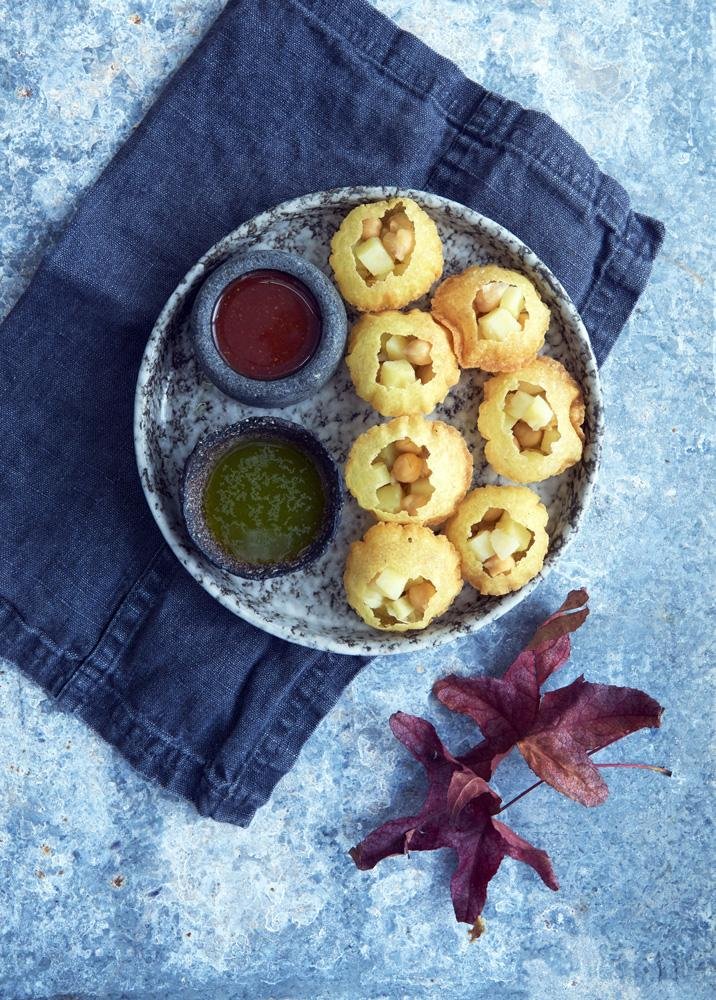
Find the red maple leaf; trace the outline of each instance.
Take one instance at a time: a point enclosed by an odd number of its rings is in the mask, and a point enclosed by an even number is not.
[[[589,613],[587,592],[582,589],[570,592],[562,606],[539,627],[528,645],[508,668],[502,679],[480,678],[486,692],[491,693],[497,705],[504,696],[510,698],[510,703],[517,711],[521,707],[524,713],[523,728],[533,719],[535,699],[543,682],[569,659],[571,651],[570,633],[576,631],[585,621]],[[459,758],[488,781],[500,762],[516,744],[519,737],[505,717],[496,709],[491,717],[487,707],[483,716],[485,727],[478,721],[487,739]],[[458,677],[451,676],[435,683],[433,690],[438,698],[455,711],[470,715],[477,694],[468,681],[463,687]],[[441,694],[447,687],[447,682],[452,682],[449,686],[449,704]],[[503,688],[506,680],[509,685],[508,689]]]
[[[398,712],[391,717],[390,726],[395,736],[425,768],[429,783],[426,799],[419,813],[386,822],[351,849],[350,854],[359,869],[369,870],[386,857],[417,851],[427,851],[448,847],[456,851],[458,862],[451,881],[451,894],[457,920],[475,925],[475,936],[479,935],[478,920],[486,900],[487,886],[506,856],[529,864],[550,888],[557,890],[558,884],[548,855],[527,842],[495,817],[501,806],[501,799],[480,775],[448,752],[431,724],[423,719]]]
[[[502,678],[464,678],[452,675],[437,682],[433,690],[440,701],[452,710],[469,716],[475,721],[485,738],[482,743],[460,758],[461,762],[487,779],[507,753],[516,745],[531,769],[543,780],[562,793],[587,806],[601,804],[608,796],[608,787],[589,755],[640,728],[659,727],[662,708],[656,701],[637,689],[588,683],[582,676],[568,686],[544,695],[540,695],[540,687],[548,677],[566,661],[570,652],[569,634],[581,625],[587,614],[585,591],[576,591],[569,595],[564,605],[539,628],[529,645],[509,667]]]

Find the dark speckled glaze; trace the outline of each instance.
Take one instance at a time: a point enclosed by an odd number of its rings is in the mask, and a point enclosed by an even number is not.
[[[143,489],[159,527],[178,558],[203,587],[230,610],[271,633],[303,645],[347,653],[390,654],[435,647],[475,631],[510,610],[538,585],[541,577],[557,565],[563,551],[576,534],[596,479],[602,428],[601,396],[597,370],[588,337],[575,306],[552,273],[522,242],[493,221],[461,205],[432,194],[391,188],[349,188],[311,194],[280,205],[247,222],[219,242],[192,268],[167,302],[148,341],[138,381],[135,411],[135,446]],[[356,616],[345,601],[341,576],[348,548],[374,521],[347,496],[336,537],[323,556],[304,572],[265,581],[242,581],[215,566],[194,546],[186,530],[181,507],[181,482],[186,459],[201,436],[256,413],[220,392],[197,368],[188,321],[196,292],[211,271],[233,255],[256,249],[283,249],[302,255],[329,276],[329,241],[343,218],[356,204],[402,195],[414,197],[435,220],[444,245],[446,277],[472,264],[490,261],[521,271],[534,282],[552,315],[544,352],[564,363],[584,392],[586,445],[583,460],[561,475],[534,486],[548,507],[550,546],[541,575],[519,591],[499,598],[481,597],[467,584],[450,609],[423,631],[406,635],[373,631]],[[356,396],[344,364],[324,387],[310,399],[281,413],[314,432],[336,461],[343,462],[353,441],[363,430],[381,421],[378,413]],[[474,458],[474,485],[504,482],[485,463],[482,440],[476,426],[485,373],[464,371],[459,383],[432,416],[450,422],[463,433]],[[425,309],[428,296],[416,304]]]
[[[209,274],[196,295],[190,321],[197,358],[203,371],[222,392],[246,405],[264,408],[283,407],[303,401],[319,391],[335,372],[343,356],[347,335],[347,318],[342,299],[328,278],[308,260],[282,250],[263,249],[233,255]],[[321,314],[321,339],[315,352],[308,362],[291,375],[270,381],[253,379],[237,372],[224,360],[215,344],[212,327],[212,319],[216,303],[223,290],[234,280],[251,272],[263,269],[282,271],[300,280],[313,293]]]
[[[341,472],[319,440],[304,428],[292,422],[272,417],[253,417],[225,427],[204,437],[197,443],[186,464],[182,485],[182,508],[188,534],[200,550],[220,569],[245,579],[264,580],[307,569],[324,553],[335,534],[339,523],[343,492]],[[203,497],[210,474],[220,458],[241,442],[274,440],[292,443],[304,451],[312,460],[319,474],[326,502],[322,528],[315,541],[294,560],[263,565],[246,563],[234,558],[218,545],[206,524],[203,506]]]

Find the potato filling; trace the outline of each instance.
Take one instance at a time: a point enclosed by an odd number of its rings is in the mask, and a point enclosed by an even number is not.
[[[525,307],[524,295],[516,286],[500,281],[493,281],[481,287],[477,292],[473,304],[477,319],[479,338],[501,342],[506,340],[509,336],[521,332],[524,327],[529,315]]]
[[[430,343],[417,337],[385,333],[381,339],[381,349],[378,356],[378,383],[390,388],[411,388],[417,380],[426,385],[434,376]]]
[[[370,582],[363,594],[363,600],[381,622],[385,624],[417,622],[423,618],[429,603],[436,592],[434,585],[423,577],[408,580],[404,574],[390,568],[385,568]]]
[[[546,392],[542,387],[525,382],[520,382],[518,389],[506,395],[504,410],[520,452],[535,451],[547,455],[551,453],[553,445],[561,436],[557,428],[557,418],[546,397]]]
[[[428,464],[429,452],[427,448],[420,446],[406,438],[392,442],[380,451],[372,463],[375,479],[377,503],[379,508],[387,513],[398,514],[401,510],[412,516],[416,514],[418,509],[427,503],[435,490],[430,481],[431,470]]]
[[[533,540],[533,533],[523,525],[513,520],[508,511],[497,508],[489,508],[480,521],[472,526],[467,545],[482,564],[484,570],[492,577],[511,572],[519,561],[525,556]]]
[[[380,218],[368,218],[363,220],[361,239],[353,249],[359,273],[368,286],[384,279],[391,273],[401,274],[406,268],[415,245],[415,233],[413,224],[399,203]]]

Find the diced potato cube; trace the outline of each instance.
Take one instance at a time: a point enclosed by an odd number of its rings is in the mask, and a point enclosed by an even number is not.
[[[419,495],[413,492],[411,492],[403,497],[401,505],[402,510],[409,514],[410,516],[414,516],[417,512],[418,508],[422,506],[427,502],[427,498]]]
[[[372,237],[380,235],[382,227],[381,220],[378,218],[367,218],[362,221],[362,239],[367,240]]]
[[[513,433],[519,444],[521,449],[539,449],[542,439],[542,431],[538,430],[534,431],[523,420],[519,420],[514,425],[512,429]]]
[[[509,530],[515,523],[509,511],[504,510],[495,526],[497,528],[504,530]]]
[[[511,313],[500,307],[478,318],[478,326],[479,332],[482,337],[489,340],[504,341],[509,336],[521,331],[520,325]]]
[[[495,281],[487,284],[480,288],[476,294],[474,301],[474,307],[479,314],[485,314],[497,308],[500,304],[501,297],[508,286],[503,282]]]
[[[484,563],[488,559],[495,555],[495,551],[491,539],[491,532],[488,530],[483,530],[476,535],[469,539],[467,544],[480,561]]]
[[[382,605],[385,598],[381,591],[373,585],[369,585],[363,593],[363,601],[368,607],[374,610],[378,608]]]
[[[543,433],[540,448],[543,454],[547,455],[551,453],[553,444],[557,442],[561,435],[556,427],[547,427]]]
[[[405,349],[405,356],[414,366],[422,366],[431,364],[431,347],[428,342],[414,337],[407,345]]]
[[[396,600],[402,596],[407,581],[404,575],[390,568],[384,568],[376,577],[373,584],[385,597],[392,601]]]
[[[409,361],[405,360],[391,360],[381,363],[379,375],[379,382],[386,387],[395,388],[407,388],[415,384],[415,371]]]
[[[408,622],[414,615],[414,607],[406,597],[401,597],[386,603],[386,611],[399,621]]]
[[[501,308],[508,310],[517,320],[522,310],[524,299],[523,293],[515,286],[508,286],[500,301]]]
[[[410,492],[415,494],[418,497],[431,497],[435,491],[428,479],[419,479],[410,486]]]
[[[523,416],[524,421],[530,426],[532,430],[539,430],[547,426],[554,418],[554,413],[552,409],[544,398],[540,396],[534,396],[530,407]]]
[[[514,521],[508,512],[505,513],[498,523],[498,528],[514,537],[516,545],[514,551],[526,551],[532,540],[532,534],[528,529],[518,522]]]
[[[399,450],[396,446],[396,442],[392,442],[381,450],[378,457],[391,469]]]
[[[519,543],[518,539],[513,531],[497,527],[491,531],[491,542],[496,555],[501,559],[506,559],[519,549]]]
[[[389,484],[393,482],[393,478],[390,470],[384,462],[376,462],[371,465],[371,474],[374,487],[376,489]]]
[[[427,478],[421,478],[411,484],[410,490],[411,494],[422,497],[428,498],[433,495],[434,489]]]
[[[503,559],[496,555],[487,560],[483,565],[483,569],[493,577],[497,575],[508,573],[515,567],[515,560],[510,557]]]
[[[354,250],[355,257],[373,277],[384,277],[393,269],[394,261],[386,249],[378,236],[373,236],[358,244]]]
[[[532,403],[534,397],[520,390],[515,391],[515,392],[508,394],[505,405],[505,412],[516,420],[522,419]]]
[[[399,484],[395,483],[382,486],[376,490],[376,495],[378,503],[380,509],[388,513],[396,513],[400,510],[403,497],[403,493]]]
[[[385,340],[384,350],[389,360],[399,360],[406,357],[407,339],[399,335],[391,335]]]

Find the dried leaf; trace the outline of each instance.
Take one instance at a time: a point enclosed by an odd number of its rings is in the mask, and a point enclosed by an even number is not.
[[[542,651],[543,655],[548,653],[561,652],[566,648],[566,652],[558,665],[566,661],[570,654],[569,634],[577,630],[585,621],[589,613],[587,605],[588,595],[586,589],[581,589],[570,592],[562,606],[539,627],[526,649],[536,651]],[[566,643],[558,642],[563,637],[567,639]],[[550,672],[554,672],[555,666]],[[546,679],[547,674],[542,680]]]
[[[425,768],[429,783],[428,793],[419,814],[389,821],[373,832],[349,852],[359,870],[371,869],[381,860],[391,855],[449,847],[457,853],[458,862],[451,881],[451,894],[457,919],[479,927],[477,922],[484,906],[489,882],[506,856],[530,864],[549,887],[556,890],[558,886],[548,854],[535,848],[494,818],[501,806],[501,799],[482,778],[450,754],[438,737],[433,726],[425,720],[397,712],[390,720],[392,731]]]
[[[589,683],[580,677],[571,684],[543,696],[536,721],[526,736],[519,741],[518,746],[527,763],[537,775],[557,790],[586,806],[598,805],[608,797],[608,787],[597,767],[588,755],[590,751],[605,747],[640,728],[659,727],[663,709],[655,700],[637,689]]]
[[[539,627],[528,646],[507,669],[503,678],[462,678],[453,674],[435,683],[433,693],[451,710],[471,716],[487,738],[459,759],[463,762],[487,781],[505,755],[513,748],[535,719],[539,700],[539,686],[569,658],[571,647],[569,634],[579,628],[588,615],[586,590],[571,591],[562,606]]]
[[[568,659],[570,651],[570,633],[580,627],[588,615],[586,591],[572,591],[561,608],[540,626],[527,648],[523,650],[501,678],[464,678],[452,675],[437,682],[433,690],[440,701],[452,710],[467,715],[475,721],[486,739],[458,759],[487,781],[504,756],[516,745],[534,772],[557,790],[585,805],[598,805],[607,797],[608,787],[588,754],[641,728],[659,726],[662,709],[654,700],[634,689],[592,684],[581,679],[559,690],[542,696],[539,689],[545,680]]]
[[[473,941],[485,931],[481,915],[489,883],[506,856],[530,865],[550,888],[557,890],[558,884],[548,855],[527,842],[495,817],[501,810],[501,799],[487,783],[499,763],[516,746],[541,780],[510,800],[509,806],[545,781],[564,794],[587,806],[603,802],[609,792],[598,768],[629,767],[647,769],[670,775],[669,769],[638,763],[593,763],[590,754],[639,729],[659,726],[662,710],[658,703],[637,689],[587,683],[583,677],[556,691],[541,695],[541,685],[570,657],[570,634],[582,625],[588,614],[586,590],[572,591],[560,609],[544,622],[501,679],[448,677],[434,684],[434,693],[448,708],[473,718],[485,737],[482,742],[457,759],[445,748],[432,725],[423,719],[396,712],[390,722],[394,734],[426,769],[429,790],[419,813],[386,822],[349,852],[358,869],[370,869],[387,856],[450,847],[458,856],[450,886],[456,918],[470,924],[469,938]]]

